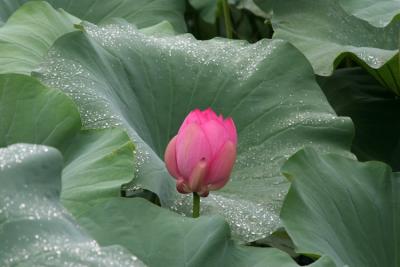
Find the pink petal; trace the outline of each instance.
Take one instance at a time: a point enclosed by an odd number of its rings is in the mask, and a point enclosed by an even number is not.
[[[177,136],[173,137],[167,146],[166,151],[165,149],[164,159],[167,169],[171,175],[172,176],[175,178],[177,178],[180,176],[177,165],[176,156],[176,146]]]
[[[191,193],[191,191],[186,184],[186,183],[181,177],[177,179],[176,184],[176,188],[179,193],[186,194]]]
[[[204,183],[206,174],[207,172],[207,162],[203,160],[202,160],[198,162],[196,166],[193,170],[189,178],[188,185],[188,186],[192,192],[202,192],[203,190],[201,189],[205,188],[207,188]]]
[[[203,161],[209,162],[212,156],[211,151],[210,145],[205,134],[198,124],[192,123],[187,125],[183,131],[178,134],[176,144],[176,152],[177,164],[179,172],[186,181],[191,174],[193,170],[200,160],[205,160]]]
[[[232,141],[227,141],[218,153],[213,160],[209,169],[209,173],[207,175],[206,182],[209,186],[209,190],[216,190],[221,188],[227,183],[236,159],[236,146]]]
[[[226,119],[225,118],[224,125],[226,130],[227,130],[229,138],[236,146],[237,142],[237,132],[236,127],[232,118],[230,117]]]
[[[210,145],[213,157],[220,150],[222,146],[229,138],[227,131],[222,123],[221,123],[216,120],[211,120],[206,123],[201,126],[201,127],[206,135]]]

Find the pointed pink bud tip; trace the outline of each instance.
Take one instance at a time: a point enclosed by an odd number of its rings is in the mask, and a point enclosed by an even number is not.
[[[186,194],[187,193],[195,192],[204,197],[208,195],[209,191],[221,189],[228,181],[236,159],[237,134],[236,127],[232,118],[223,118],[222,115],[218,115],[210,108],[203,111],[196,109],[189,113],[183,122],[176,136],[172,138],[167,146],[164,156],[165,163],[168,171],[176,180],[176,185],[178,192]]]

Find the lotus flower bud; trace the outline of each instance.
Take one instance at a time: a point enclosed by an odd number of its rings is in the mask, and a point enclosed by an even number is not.
[[[219,116],[210,108],[204,111],[201,111],[197,109],[191,112],[185,119],[179,130],[177,135],[171,139],[166,149],[164,157],[166,166],[169,172],[176,180],[177,190],[181,193],[190,193],[195,192],[204,197],[208,195],[209,191],[221,189],[227,183],[236,159],[236,153],[237,137],[236,128],[232,118],[223,119],[222,115]]]

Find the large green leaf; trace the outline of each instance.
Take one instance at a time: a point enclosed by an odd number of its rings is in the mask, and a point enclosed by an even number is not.
[[[163,205],[187,214],[191,212],[191,196],[185,197],[176,193],[174,180],[167,173],[161,157],[168,141],[176,132],[187,113],[194,108],[205,108],[209,106],[226,116],[232,116],[236,123],[239,135],[238,160],[230,182],[223,190],[211,193],[209,197],[202,199],[202,214],[222,214],[230,224],[235,234],[244,240],[254,240],[265,236],[279,225],[278,216],[282,200],[289,185],[280,174],[280,166],[290,155],[309,144],[322,152],[335,152],[348,155],[353,129],[349,119],[337,118],[315,81],[311,68],[303,56],[287,42],[264,40],[251,46],[245,42],[216,39],[208,41],[198,41],[189,35],[173,37],[158,37],[146,36],[127,24],[98,27],[85,23],[85,33],[77,32],[66,35],[58,40],[37,75],[46,83],[62,90],[72,97],[80,109],[85,125],[89,127],[108,127],[114,125],[124,125],[137,146],[137,172],[135,184],[156,193],[160,198]]]
[[[47,53],[49,48],[58,37],[68,32],[74,31],[73,24],[78,23],[80,20],[61,10],[54,10],[47,2],[30,2],[21,7],[18,11],[13,14],[4,26],[0,28],[0,73],[9,73],[11,72],[25,74],[29,74],[41,61]]]
[[[170,22],[174,27],[177,32],[184,32],[186,28],[183,16],[185,8],[185,0],[176,0],[172,1],[168,0],[78,0],[46,0],[55,8],[61,8],[73,15],[81,19],[96,23],[103,23],[114,17],[118,18],[122,18],[134,24],[139,28],[148,27],[159,23],[165,20]],[[0,22],[4,22],[23,4],[32,0],[0,0]]]
[[[63,186],[62,199],[63,203],[73,214],[77,215],[93,206],[101,199],[119,197],[121,185],[128,182],[133,178],[134,173],[133,162],[134,164],[133,145],[126,133],[119,129],[93,130],[80,130],[81,124],[79,113],[74,104],[67,96],[57,90],[47,88],[35,79],[28,76],[13,74],[1,74],[0,79],[0,148],[18,142],[50,145],[59,148],[65,157],[65,167],[63,171]]]
[[[0,28],[0,73],[13,73],[30,74],[42,60],[55,40],[64,34],[77,30],[73,26],[81,20],[61,10],[55,10],[49,3],[41,1],[29,1],[21,7],[12,15],[4,26]],[[147,33],[161,32],[176,33],[168,22],[165,21],[154,26],[142,29]],[[148,24],[137,23],[140,27]],[[84,3],[84,1],[76,1],[73,3]],[[156,4],[156,2],[152,2],[151,6]],[[157,8],[153,10],[149,7],[154,13]],[[73,8],[73,5],[68,6]]]
[[[300,50],[304,53],[311,63],[316,74],[324,76],[329,76],[340,62],[346,57],[350,57],[359,63],[373,75],[382,85],[393,90],[396,94],[400,95],[400,84],[398,52],[399,28],[400,22],[394,22],[384,28],[377,28],[365,21],[350,15],[344,11],[337,1],[325,0],[288,0],[286,1],[276,1],[274,5],[274,12],[273,23],[275,32],[274,38],[289,40]]]
[[[68,97],[59,91],[47,88],[37,80],[28,76],[16,74],[0,74],[0,148],[15,143],[26,143],[43,144],[58,147],[64,143],[69,143],[76,134],[81,129],[81,122],[79,113],[74,104]]]
[[[357,156],[358,160],[378,160],[383,161],[389,164],[396,170],[400,170],[400,149],[399,145],[400,127],[400,119],[398,115],[400,112],[400,102],[397,96],[384,88],[371,76],[359,67],[336,70],[331,77],[319,77],[319,84],[324,91],[330,103],[338,115],[351,117],[355,125],[355,138],[353,142],[352,150]]]
[[[221,217],[215,216],[211,217],[205,216],[198,219],[187,218],[156,206],[141,198],[131,199],[122,198],[109,201],[95,207],[78,219],[81,225],[103,245],[114,244],[120,244],[127,248],[150,266],[233,266],[293,267],[298,266],[288,255],[276,249],[249,247],[237,245],[231,240],[229,226]],[[118,222],[119,227],[115,227]]]
[[[61,196],[63,205],[76,216],[89,209],[98,202],[108,198],[114,198],[120,196],[121,185],[126,183],[133,179],[134,175],[134,147],[132,143],[125,132],[119,129],[109,129],[107,130],[98,130],[82,131],[76,135],[74,139],[67,146],[63,154],[66,160],[66,165],[63,171],[63,188]]]
[[[204,216],[197,219],[187,218],[156,206],[147,201],[140,198],[132,199],[120,199],[106,201],[92,209],[78,219],[81,225],[88,230],[102,245],[115,244],[121,244],[150,266],[238,266],[293,267],[298,266],[288,255],[274,248],[261,248],[238,245],[231,239],[229,226],[220,216]],[[333,266],[328,258],[323,258],[311,266]],[[123,227],[114,227],[117,223]]]
[[[0,244],[0,266],[7,266],[108,266],[144,266],[139,260],[125,249],[119,246],[102,247],[88,235],[76,224],[72,218],[59,203],[59,195],[61,188],[61,174],[63,163],[61,154],[53,148],[44,146],[21,144],[16,144],[6,148],[0,148]]]
[[[312,150],[302,150],[287,161],[282,170],[293,182],[285,201],[281,215],[284,224],[289,234],[292,238],[299,252],[326,255],[330,256],[338,266],[400,266],[400,176],[396,173],[392,173],[390,167],[380,162],[361,163],[338,155],[322,155]]]
[[[351,13],[355,16],[365,20],[375,26],[379,27],[383,27],[390,23],[392,20],[397,19],[400,12],[400,1],[398,0],[339,0],[339,2],[347,12]]]

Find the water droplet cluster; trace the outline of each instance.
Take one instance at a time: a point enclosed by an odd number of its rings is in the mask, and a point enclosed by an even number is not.
[[[0,179],[2,186],[0,190],[0,218],[2,222],[0,258],[0,266],[11,266],[29,264],[29,266],[42,266],[46,265],[66,267],[87,266],[102,266],[106,267],[113,266],[144,266],[139,260],[122,247],[116,246],[101,248],[97,242],[93,240],[75,223],[73,219],[61,205],[56,192],[50,192],[54,189],[51,185],[57,177],[47,177],[48,173],[43,172],[43,177],[33,177],[39,175],[35,171],[31,174],[25,172],[19,174],[11,169],[20,170],[28,157],[48,152],[48,147],[36,145],[18,144],[9,147],[0,149],[0,162],[2,167],[0,171]],[[31,179],[27,179],[26,175],[32,175]]]
[[[195,40],[193,36],[188,34],[176,36],[153,36],[143,34],[132,25],[128,24],[121,25],[111,24],[98,27],[92,24],[86,23],[85,28],[89,35],[97,41],[104,47],[115,50],[132,49],[139,46],[152,47],[156,50],[161,51],[161,56],[165,58],[176,56],[184,51],[186,59],[184,65],[190,68],[197,64],[206,65],[222,65],[226,62],[230,62],[222,67],[231,73],[235,73],[239,80],[245,80],[257,70],[260,63],[278,47],[278,45],[284,41],[278,40],[271,41],[263,40],[255,44],[251,45],[244,41],[238,41],[226,42],[226,40],[219,38],[203,42]],[[246,53],[246,57],[241,56],[233,57],[231,55],[241,55]]]
[[[0,148],[0,170],[14,166],[14,165],[22,162],[25,158],[38,153],[43,153],[48,152],[48,148],[46,146],[36,145],[19,144],[15,144],[6,148]]]

